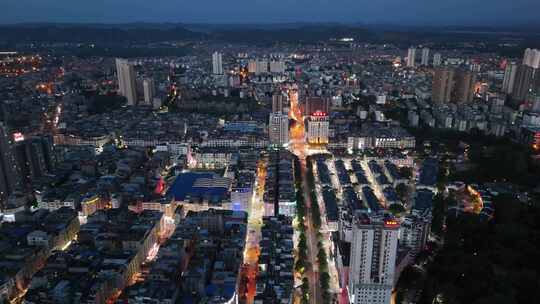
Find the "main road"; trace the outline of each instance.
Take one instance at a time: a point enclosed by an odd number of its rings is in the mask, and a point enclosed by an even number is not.
[[[314,226],[312,221],[311,198],[311,189],[308,189],[307,174],[307,163],[306,159],[307,153],[307,145],[305,141],[305,132],[303,120],[297,104],[297,99],[291,98],[291,117],[295,122],[290,130],[290,150],[299,158],[301,167],[301,174],[303,194],[306,208],[305,217],[308,258],[311,265],[305,272],[305,277],[307,277],[309,282],[309,300],[311,304],[322,303],[322,296],[319,283],[319,266],[317,257],[318,251],[317,229]]]
[[[265,182],[267,169],[266,170],[267,162],[266,158],[262,157],[258,164],[257,171],[257,176],[255,182],[253,195],[250,202],[248,217],[248,229],[246,237],[245,248],[243,256],[243,265],[239,277],[240,277],[237,292],[240,298],[240,303],[252,304],[256,295],[256,282],[258,271],[258,262],[260,254],[260,248],[259,244],[262,236],[261,229],[263,224],[262,221],[264,214],[264,206],[263,199]]]

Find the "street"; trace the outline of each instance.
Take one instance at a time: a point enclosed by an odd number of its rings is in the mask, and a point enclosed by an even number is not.
[[[309,281],[309,300],[311,304],[322,303],[322,297],[319,282],[319,270],[317,256],[318,252],[317,239],[317,231],[312,223],[311,196],[307,184],[307,168],[306,157],[307,145],[305,141],[305,131],[302,117],[298,107],[296,98],[291,98],[291,117],[296,120],[290,131],[290,147],[292,152],[299,158],[301,166],[301,174],[303,194],[306,206],[306,216],[305,218],[308,253],[309,262],[312,266],[305,271],[305,275]]]
[[[242,299],[245,295],[245,303],[249,304],[253,303],[256,292],[256,282],[258,270],[258,263],[260,252],[259,244],[261,237],[262,220],[264,213],[264,204],[263,199],[266,174],[266,159],[261,159],[258,164],[257,173],[252,196],[249,208],[246,240],[243,258],[243,266],[239,274],[240,278],[238,286],[238,293]]]

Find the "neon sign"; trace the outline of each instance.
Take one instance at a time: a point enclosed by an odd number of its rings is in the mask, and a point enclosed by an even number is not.
[[[319,110],[311,114],[313,116],[322,117],[327,116],[327,113],[325,112],[323,112]]]

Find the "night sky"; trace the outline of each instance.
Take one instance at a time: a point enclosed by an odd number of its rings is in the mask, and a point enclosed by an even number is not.
[[[421,25],[496,25],[539,23],[540,0],[364,0],[188,0],[0,0],[0,23],[39,22],[99,22],[103,23],[148,22],[251,23],[307,22],[352,22]]]

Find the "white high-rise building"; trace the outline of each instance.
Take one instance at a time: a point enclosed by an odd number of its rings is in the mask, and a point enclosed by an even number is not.
[[[213,74],[216,75],[222,75],[223,73],[223,67],[222,58],[222,54],[218,52],[214,52],[212,56],[212,62]]]
[[[534,48],[533,53],[530,66],[536,69],[539,69],[540,67],[540,51],[539,49],[535,49]]]
[[[289,119],[287,114],[279,113],[271,113],[269,121],[269,136],[271,144],[282,146],[288,144],[289,140]]]
[[[416,49],[415,47],[411,47],[408,49],[407,60],[407,67],[413,67],[415,66],[416,54]]]
[[[285,72],[285,62],[281,60],[273,60],[269,62],[270,73],[284,74],[283,73]]]
[[[505,70],[502,89],[504,93],[510,94],[512,93],[515,81],[516,71],[517,73],[518,65],[515,63],[508,63]]]
[[[540,113],[540,96],[536,96],[532,101],[531,111],[536,113]]]
[[[119,94],[127,98],[128,105],[137,105],[136,80],[136,75],[133,64],[129,63],[129,61],[124,59],[116,58],[116,66],[118,79],[119,89]]]
[[[359,214],[354,218],[349,274],[349,282],[348,286],[349,296],[349,303],[356,304],[387,304],[391,303],[391,296],[394,285],[395,271],[399,231],[399,223],[394,219],[374,216],[370,217],[366,214]]]
[[[523,60],[523,65],[525,65],[533,68],[536,69],[540,68],[540,50],[527,48],[524,53]]]
[[[248,72],[251,73],[258,75],[260,74],[264,74],[269,72],[269,63],[267,60],[263,59],[260,60],[256,59],[252,59],[248,61]],[[274,69],[276,69],[279,65],[279,64],[274,63]]]
[[[442,63],[442,57],[440,53],[435,53],[433,57],[433,66],[436,67],[440,66]]]
[[[255,74],[259,74],[268,73],[268,61],[266,60],[258,60],[257,62]]]
[[[430,53],[430,49],[428,48],[423,48],[422,51],[421,61],[421,65],[426,66],[430,65],[429,64]]]
[[[321,111],[316,111],[309,116],[307,123],[307,139],[308,143],[313,144],[327,144],[329,141],[329,119],[328,114]]]
[[[154,101],[155,91],[155,87],[154,80],[151,78],[145,78],[143,81],[144,102],[145,105],[152,105],[153,101]]]
[[[257,69],[257,60],[251,59],[248,62],[248,72],[251,73],[256,73]]]

